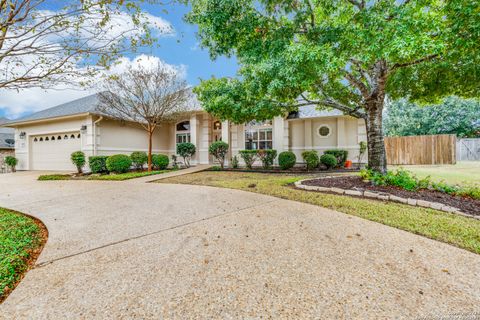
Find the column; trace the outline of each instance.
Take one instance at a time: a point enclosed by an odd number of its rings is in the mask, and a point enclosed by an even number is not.
[[[191,161],[193,165],[198,163],[198,161],[199,147],[197,134],[198,130],[198,122],[196,114],[192,114],[190,118],[190,133],[191,143],[195,144],[196,149],[196,153],[192,159]]]
[[[284,136],[285,132],[284,127],[284,121],[283,117],[279,116],[275,117],[274,116],[273,123],[272,137],[273,141],[273,149],[277,150],[277,154],[279,154],[284,151]],[[278,157],[274,162],[278,163]]]
[[[229,162],[232,152],[232,148],[230,138],[230,124],[228,120],[226,120],[222,122],[221,131],[221,137],[222,141],[228,143],[229,145],[229,151],[226,157],[225,165],[227,165],[228,167]]]

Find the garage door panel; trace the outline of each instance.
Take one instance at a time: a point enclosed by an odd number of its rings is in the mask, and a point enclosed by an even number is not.
[[[47,135],[40,135],[31,137],[31,164],[32,170],[75,170],[75,166],[71,163],[70,156],[72,152],[81,150],[81,141],[79,132],[66,132],[64,133],[59,133]]]

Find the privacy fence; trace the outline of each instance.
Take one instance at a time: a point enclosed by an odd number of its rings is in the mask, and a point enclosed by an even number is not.
[[[424,135],[422,136],[388,137],[385,137],[385,144],[388,164],[397,165],[420,165],[443,164],[456,164],[456,135]]]

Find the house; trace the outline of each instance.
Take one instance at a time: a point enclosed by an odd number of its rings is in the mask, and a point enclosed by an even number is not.
[[[349,159],[353,160],[357,157],[359,141],[366,141],[365,123],[361,120],[347,116],[338,111],[318,111],[312,106],[305,106],[285,117],[278,117],[266,122],[252,122],[247,124],[237,125],[224,121],[219,121],[203,110],[197,101],[193,101],[191,110],[183,120],[174,124],[166,123],[159,126],[153,140],[153,152],[166,154],[170,156],[175,153],[177,143],[191,142],[197,146],[197,152],[191,164],[205,164],[212,163],[213,159],[208,153],[208,147],[212,142],[220,140],[227,141],[230,147],[230,157],[237,154],[241,149],[275,149],[279,152],[290,150],[297,154],[297,162],[302,162],[301,153],[305,150],[317,150],[320,154],[323,150],[337,148],[349,150]],[[81,149],[87,156],[96,155],[111,155],[121,153],[128,154],[134,151],[147,151],[148,141],[146,132],[136,123],[114,120],[104,115],[99,111],[97,94],[86,97],[53,107],[11,122],[7,125],[15,129],[15,154],[19,161],[18,170],[75,170],[70,160],[70,154]]]
[[[5,118],[0,118],[0,172],[6,169],[3,167],[5,166],[4,161],[5,157],[10,155],[13,156],[14,154],[14,129],[2,126],[7,123],[9,120]]]

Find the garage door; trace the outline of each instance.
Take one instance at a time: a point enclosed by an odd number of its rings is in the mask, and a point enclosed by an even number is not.
[[[33,136],[30,139],[31,147],[31,170],[67,170],[71,171],[75,170],[75,166],[71,162],[70,157],[72,152],[79,151],[81,148],[81,137],[79,132],[66,132],[61,133]]]

